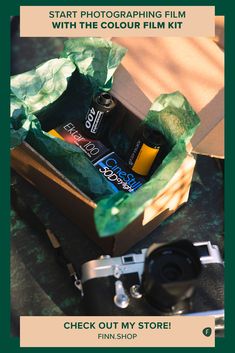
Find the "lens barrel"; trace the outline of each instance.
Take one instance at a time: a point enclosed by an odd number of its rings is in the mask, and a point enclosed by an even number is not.
[[[149,303],[164,313],[181,313],[189,310],[189,303],[195,289],[196,283],[201,271],[202,266],[198,254],[196,247],[192,243],[187,240],[181,240],[163,245],[153,244],[148,250],[146,256],[142,281],[142,291],[144,296]]]

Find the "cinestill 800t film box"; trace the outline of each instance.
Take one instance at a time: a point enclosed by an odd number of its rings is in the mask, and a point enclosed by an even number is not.
[[[94,240],[108,253],[117,255],[125,252],[133,245],[142,239],[187,201],[196,160],[196,153],[223,158],[223,106],[223,71],[217,68],[223,67],[223,55],[221,50],[210,38],[165,38],[157,37],[132,39],[127,37],[108,40],[112,43],[128,50],[115,72],[111,90],[111,94],[120,105],[129,112],[122,120],[122,129],[128,132],[129,136],[133,136],[137,126],[147,115],[155,98],[166,92],[181,91],[199,116],[200,123],[191,139],[187,141],[187,152],[178,167],[161,190],[146,203],[142,211],[129,222],[116,231],[105,231],[105,237],[100,237],[94,218],[97,206],[96,202],[72,181],[57,167],[46,158],[29,142],[25,141],[12,151],[12,166],[20,174],[29,181],[58,207],[65,215],[79,226],[88,236]],[[198,80],[189,74],[197,65],[197,75],[204,78],[199,87]],[[107,224],[115,222],[115,205],[112,206]],[[211,53],[211,57],[216,57],[219,66],[214,66],[210,57],[202,54],[203,50]],[[173,60],[167,60],[167,56],[172,55],[177,47],[177,55]],[[108,147],[103,146],[104,150],[98,146],[101,154],[107,155]],[[74,125],[68,122],[67,130],[74,133]],[[137,178],[134,185],[142,186],[141,178]],[[209,84],[211,76],[215,81],[213,86]],[[56,131],[54,130],[54,138],[61,137],[55,135]],[[112,139],[118,138],[114,133]],[[154,48],[161,48],[157,52]]]

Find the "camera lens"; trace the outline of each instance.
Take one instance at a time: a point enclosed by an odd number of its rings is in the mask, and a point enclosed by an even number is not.
[[[166,265],[162,268],[162,278],[166,280],[164,281],[175,281],[180,279],[182,275],[182,271],[180,267],[177,264],[171,263]]]
[[[148,249],[145,261],[144,271],[142,281],[142,290],[147,301],[159,309],[163,312],[182,312],[187,310],[188,302],[194,291],[197,279],[201,271],[201,263],[195,246],[187,240],[181,240],[176,242],[171,243],[160,246],[155,244]]]
[[[151,259],[149,262],[149,269],[155,278],[155,280],[161,283],[167,283],[169,282],[186,280],[190,279],[196,275],[196,269],[190,255],[182,249],[174,248],[175,245],[167,245],[167,250],[162,247],[157,250],[151,255]]]

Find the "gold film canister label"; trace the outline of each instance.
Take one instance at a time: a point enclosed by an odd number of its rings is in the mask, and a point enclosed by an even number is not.
[[[153,148],[143,143],[139,151],[133,166],[132,169],[132,170],[138,174],[143,176],[147,176],[158,153],[161,147]]]

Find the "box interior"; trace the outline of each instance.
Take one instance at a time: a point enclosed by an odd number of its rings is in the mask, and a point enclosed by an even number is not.
[[[55,128],[65,122],[75,121],[81,125],[82,125],[85,113],[84,112],[84,101],[89,102],[92,96],[91,86],[87,82],[76,70],[69,79],[68,86],[66,90],[59,99],[41,110],[35,114],[39,120],[43,131],[47,132],[50,130]],[[105,136],[105,141],[101,141],[105,144],[121,158],[125,161],[127,161],[127,157],[130,153],[130,149],[137,136],[138,129],[144,118],[140,112],[135,109],[136,105],[126,107],[126,102],[119,101],[119,95],[114,88],[111,92],[116,101],[116,105],[115,112],[112,116],[112,126],[107,136]],[[150,178],[163,159],[170,151],[172,147],[168,141],[168,151],[159,154],[158,162],[154,164],[149,176]],[[70,180],[71,185],[81,192],[81,194],[89,200],[96,202],[92,197],[84,192]],[[124,68],[124,70],[120,69],[120,74],[116,75],[114,81],[115,83],[117,77],[117,86],[119,79],[123,82],[125,81],[122,75],[123,71],[124,76],[128,74]],[[144,94],[136,87],[139,97],[135,96],[135,99],[145,100]],[[79,85],[84,85],[82,91],[78,93],[78,89]],[[135,88],[134,80],[131,84],[129,80],[128,85],[132,84]],[[26,140],[31,146],[31,141],[26,139]],[[102,179],[106,182],[106,179],[101,175]],[[33,143],[32,147],[37,150]],[[145,179],[148,181],[149,177]],[[87,159],[86,155],[83,156]]]

